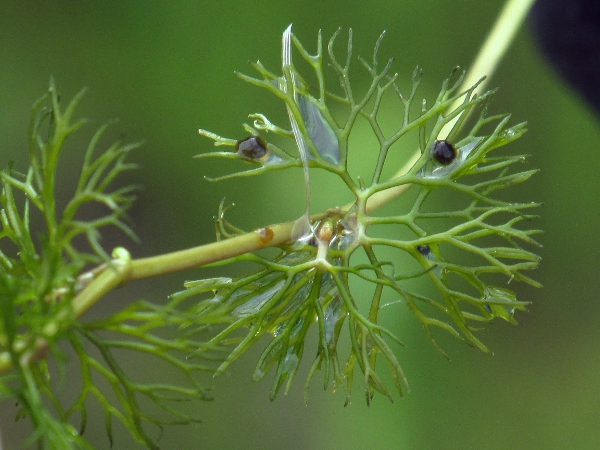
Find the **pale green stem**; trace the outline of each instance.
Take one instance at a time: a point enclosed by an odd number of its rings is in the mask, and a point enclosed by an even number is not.
[[[461,91],[465,91],[483,77],[486,77],[473,93],[478,94],[482,92],[514,39],[522,23],[525,19],[535,0],[507,0],[507,1],[494,26],[487,37],[460,88]],[[403,194],[411,185],[405,184],[376,193],[368,201],[368,211],[373,211],[386,204]],[[407,173],[419,159],[421,151],[417,149],[393,178],[399,177]],[[446,124],[439,134],[439,139],[444,139],[461,115]],[[452,110],[461,104],[463,99],[459,99],[448,109]]]
[[[230,239],[153,257],[131,260],[128,252],[120,247],[113,252],[114,261],[73,299],[73,315],[79,317],[111,290],[129,281],[166,274],[223,260],[269,247],[281,245],[291,241],[295,221],[268,226]],[[495,70],[512,41],[535,0],[508,0],[467,75],[460,89],[465,90],[485,75],[489,77],[477,88],[480,92]],[[408,189],[409,185],[403,185],[379,192],[369,198],[367,211],[372,211],[395,199]],[[12,369],[12,362],[8,352],[2,352],[0,356],[0,374]],[[419,150],[415,153],[398,172],[395,177],[402,176],[413,166],[420,156]],[[324,217],[327,213],[311,217],[316,220]],[[449,128],[445,128],[439,135],[444,135]]]

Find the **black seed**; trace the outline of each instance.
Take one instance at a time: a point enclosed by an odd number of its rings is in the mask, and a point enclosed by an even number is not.
[[[268,151],[265,143],[261,137],[257,136],[251,136],[247,138],[239,141],[238,141],[236,145],[237,153],[241,156],[251,159],[260,159],[264,158]]]
[[[436,140],[433,146],[432,151],[432,155],[436,161],[443,165],[448,165],[453,162],[457,155],[456,149],[454,147],[449,141],[443,140]]]
[[[431,251],[429,246],[427,245],[420,245],[416,247],[417,250],[426,257],[428,257]]]

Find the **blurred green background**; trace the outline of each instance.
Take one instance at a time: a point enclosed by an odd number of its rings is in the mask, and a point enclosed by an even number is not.
[[[227,172],[219,161],[193,160],[191,156],[211,149],[211,142],[197,136],[199,126],[227,136],[243,135],[240,125],[249,113],[275,110],[276,100],[233,76],[234,69],[251,73],[245,61],[260,59],[269,67],[278,67],[280,34],[291,21],[299,38],[313,50],[317,29],[327,38],[338,26],[354,28],[356,54],[370,56],[373,43],[382,30],[388,30],[381,54],[394,55],[402,86],[407,86],[414,66],[421,65],[425,74],[421,96],[433,99],[441,82],[456,64],[468,68],[504,2],[497,0],[347,1],[233,2],[213,1],[126,2],[26,1],[0,2],[0,167],[12,160],[23,170],[26,164],[28,123],[31,104],[45,91],[52,75],[65,101],[86,85],[89,89],[78,112],[92,122],[72,140],[61,177],[66,187],[73,184],[83,147],[97,126],[116,116],[121,120],[110,129],[105,144],[123,135],[127,141],[146,141],[131,157],[142,167],[129,181],[144,185],[131,215],[142,244],[133,244],[117,233],[108,233],[106,248],[125,244],[137,258],[213,241],[213,217],[223,196],[237,205],[228,217],[242,227],[251,228],[300,216],[304,194],[301,175],[274,174],[249,180],[210,184],[202,176]],[[396,332],[408,346],[397,351],[412,386],[410,394],[393,404],[380,397],[367,409],[357,382],[352,405],[343,408],[344,395],[321,392],[318,381],[311,388],[308,405],[303,402],[302,372],[290,394],[269,403],[270,382],[252,383],[250,379],[257,353],[247,355],[233,366],[229,375],[214,380],[215,401],[190,405],[204,420],[198,426],[166,428],[161,441],[161,448],[288,449],[389,449],[530,449],[597,448],[600,437],[600,306],[598,284],[600,238],[598,188],[600,127],[597,116],[555,75],[537,51],[528,30],[522,30],[490,84],[501,88],[491,110],[513,113],[514,122],[528,120],[530,131],[509,150],[532,155],[528,166],[543,169],[515,195],[544,203],[537,226],[545,230],[542,268],[534,275],[546,286],[542,291],[514,285],[522,299],[533,301],[528,314],[518,314],[519,327],[497,321],[479,336],[495,353],[487,355],[442,335],[440,342],[451,357],[450,364],[434,350],[406,309],[395,310],[409,317]],[[103,315],[136,298],[159,301],[181,288],[183,281],[213,273],[199,270],[132,284],[112,294],[90,314]],[[14,422],[15,405],[0,406],[0,430],[5,449],[18,448],[29,431],[27,421]],[[109,447],[100,417],[90,423],[87,437],[99,448]],[[118,433],[113,449],[138,448],[125,433]],[[129,370],[153,370],[143,361],[131,361]],[[341,200],[319,195],[322,205],[333,206]]]

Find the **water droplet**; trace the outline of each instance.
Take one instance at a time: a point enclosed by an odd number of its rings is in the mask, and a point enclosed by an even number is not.
[[[284,326],[283,324],[279,324],[272,333],[273,337],[277,337],[281,332],[284,328]]]

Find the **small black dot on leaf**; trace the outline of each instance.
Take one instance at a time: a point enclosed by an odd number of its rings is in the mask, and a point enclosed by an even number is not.
[[[436,140],[433,146],[432,151],[432,155],[435,160],[439,163],[443,165],[448,165],[453,162],[457,155],[456,149],[454,147],[449,141],[445,140]]]

